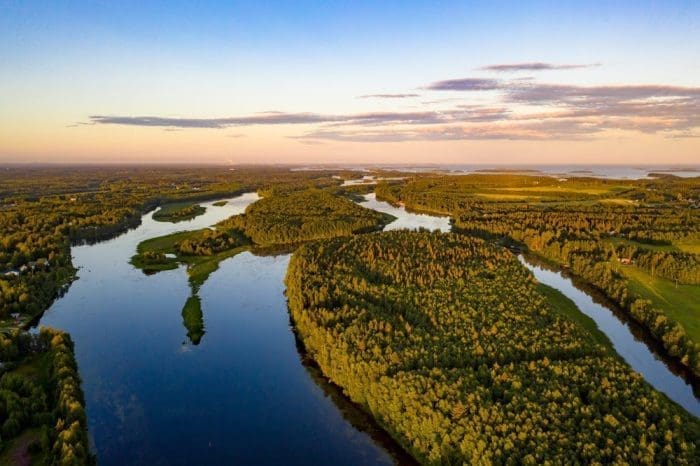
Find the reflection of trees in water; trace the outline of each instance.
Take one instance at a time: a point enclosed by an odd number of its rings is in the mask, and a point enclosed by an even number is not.
[[[201,298],[196,294],[192,294],[187,300],[182,310],[183,324],[187,331],[187,335],[193,345],[198,345],[205,333],[203,314],[201,307]]]
[[[313,359],[307,354],[302,342],[298,338],[297,334],[293,331],[297,350],[301,364],[314,382],[323,392],[326,397],[330,399],[346,421],[355,429],[367,435],[372,439],[373,443],[387,453],[395,465],[418,465],[417,461],[408,453],[378,424],[376,420],[361,407],[348,399],[343,392],[341,387],[334,384],[327,379]],[[290,328],[294,328],[292,319],[290,315]]]
[[[594,303],[607,309],[629,329],[635,340],[643,342],[650,352],[659,360],[675,375],[682,378],[686,383],[690,384],[696,397],[700,399],[700,381],[676,358],[669,356],[659,341],[652,336],[650,331],[635,321],[615,303],[605,296],[602,292],[574,274],[534,255],[529,254],[521,256],[530,264],[548,271],[556,273],[571,281],[575,288],[589,296]],[[605,329],[601,328],[606,335]]]

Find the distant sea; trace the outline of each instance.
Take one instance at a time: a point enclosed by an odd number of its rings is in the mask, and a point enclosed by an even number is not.
[[[337,165],[332,168],[343,168],[351,170],[368,171],[380,169],[387,170],[395,170],[407,172],[435,172],[453,174],[482,173],[507,173],[537,175],[546,175],[566,178],[575,177],[590,177],[620,179],[649,179],[651,174],[673,175],[680,177],[700,177],[700,165],[580,165],[576,164],[568,165],[486,165],[454,164],[408,165],[374,164],[372,165]],[[301,167],[297,170],[313,170],[329,168],[327,165]]]

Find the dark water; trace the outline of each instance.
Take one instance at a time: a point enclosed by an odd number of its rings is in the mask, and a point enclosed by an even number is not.
[[[46,312],[40,324],[66,329],[73,336],[86,399],[91,439],[101,465],[295,464],[374,465],[408,461],[388,438],[309,367],[303,364],[289,321],[283,283],[289,255],[259,257],[247,252],[225,261],[200,289],[206,333],[198,346],[190,345],[180,312],[190,293],[184,268],[147,276],[127,263],[140,240],[176,231],[205,227],[242,210],[257,198],[253,193],[233,199],[224,208],[208,205],[206,214],[191,221],[175,224],[155,222],[146,214],[140,227],[108,242],[73,248],[74,263],[80,267],[79,280]]]

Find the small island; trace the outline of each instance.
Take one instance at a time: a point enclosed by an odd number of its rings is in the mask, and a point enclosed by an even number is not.
[[[175,223],[192,219],[205,213],[206,208],[198,204],[180,203],[174,203],[162,206],[160,209],[153,214],[153,219],[157,221]]]

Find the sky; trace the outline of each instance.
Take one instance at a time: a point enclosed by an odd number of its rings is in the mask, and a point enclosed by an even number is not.
[[[120,1],[65,1],[0,0],[0,162],[308,163],[477,164],[700,164],[700,1],[479,2],[461,1]]]

